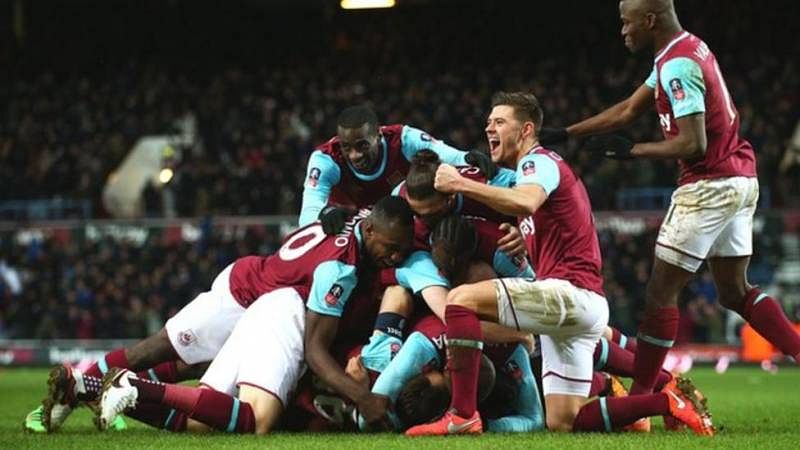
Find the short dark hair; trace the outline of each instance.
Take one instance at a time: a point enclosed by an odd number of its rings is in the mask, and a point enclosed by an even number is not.
[[[400,391],[395,409],[398,417],[405,426],[409,427],[429,422],[443,414],[449,405],[450,401],[450,393],[445,385],[433,387],[425,374],[419,374],[407,382]]]
[[[535,125],[537,134],[541,128],[543,121],[543,111],[537,98],[532,93],[520,92],[505,92],[501,91],[494,94],[492,98],[492,107],[503,105],[510,106],[514,109],[515,118],[521,121],[532,121]]]
[[[405,199],[397,196],[386,196],[377,201],[373,207],[368,219],[372,224],[377,226],[382,229],[402,229],[412,233],[413,227],[413,212]]]
[[[417,152],[412,158],[410,166],[405,183],[408,195],[415,200],[426,200],[439,193],[434,187],[435,174],[441,162],[440,157],[433,151],[428,149],[424,149]]]
[[[437,248],[432,254],[434,263],[445,276],[452,277],[461,270],[466,269],[468,260],[472,258],[476,250],[478,241],[474,223],[458,214],[449,214],[440,220],[431,232],[431,246]]]
[[[377,130],[378,126],[378,121],[377,116],[372,109],[365,105],[356,105],[344,109],[339,115],[337,121],[337,126],[346,129],[354,129],[359,128],[366,124],[368,125],[370,130]]]

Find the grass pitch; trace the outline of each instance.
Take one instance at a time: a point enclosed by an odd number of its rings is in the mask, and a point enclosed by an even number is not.
[[[384,434],[361,435],[349,434],[297,434],[279,433],[265,437],[227,435],[222,433],[207,435],[183,435],[152,429],[129,419],[130,430],[122,432],[97,432],[93,426],[90,413],[84,407],[75,412],[61,431],[51,435],[27,434],[22,431],[21,424],[26,413],[38,404],[44,394],[47,371],[40,369],[0,369],[0,449],[52,448],[101,449],[123,448],[127,449],[152,448],[178,449],[183,448],[296,448],[309,449],[318,448],[377,449],[412,448],[416,450],[448,448],[490,449],[523,448],[594,449],[598,448],[629,449],[663,448],[681,450],[691,448],[752,449],[800,448],[800,369],[785,366],[775,376],[755,367],[735,367],[720,376],[708,368],[696,368],[689,375],[708,398],[719,434],[712,438],[699,438],[687,433],[668,433],[663,430],[660,419],[655,419],[653,432],[647,435],[605,434],[558,435],[546,432],[518,435],[498,435],[486,434],[480,437],[461,437],[409,439],[400,435]]]

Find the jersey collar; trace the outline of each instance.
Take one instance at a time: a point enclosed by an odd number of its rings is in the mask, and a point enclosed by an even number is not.
[[[344,158],[348,167],[355,177],[363,181],[373,181],[383,175],[387,164],[388,156],[388,147],[382,134],[380,137],[381,155],[381,163],[374,173],[370,174],[364,174],[358,171],[353,167],[348,159]]]
[[[353,233],[360,249],[361,248],[363,247],[363,240],[361,228],[361,224],[363,223],[363,219],[356,223],[353,229]]]
[[[682,31],[675,37],[661,50],[656,54],[655,59],[656,63],[677,43],[690,35],[688,31]]]

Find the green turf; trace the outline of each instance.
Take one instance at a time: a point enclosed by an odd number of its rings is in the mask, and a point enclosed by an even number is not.
[[[708,398],[719,433],[715,438],[698,438],[688,434],[663,432],[659,418],[654,423],[654,432],[648,435],[610,434],[557,435],[545,432],[522,435],[486,435],[474,437],[411,439],[396,435],[277,434],[266,437],[224,435],[180,435],[151,429],[129,420],[131,427],[128,431],[100,433],[94,429],[89,412],[84,408],[75,412],[61,432],[51,435],[29,435],[22,431],[21,424],[25,415],[43,397],[46,371],[22,369],[0,371],[0,449],[47,448],[128,448],[189,448],[196,449],[223,448],[347,448],[351,450],[362,448],[411,448],[415,449],[464,448],[486,449],[525,448],[601,448],[626,449],[660,448],[681,450],[691,448],[755,449],[760,448],[800,448],[800,432],[796,429],[800,421],[800,369],[784,368],[775,376],[752,367],[734,367],[721,376],[706,368],[695,369],[690,375]]]

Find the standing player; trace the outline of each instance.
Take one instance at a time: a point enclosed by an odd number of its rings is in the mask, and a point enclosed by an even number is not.
[[[548,429],[557,431],[610,429],[627,425],[644,416],[674,414],[701,435],[713,432],[704,420],[702,405],[695,401],[693,387],[687,382],[672,387],[666,392],[647,396],[602,399],[585,404],[592,382],[594,349],[607,324],[608,308],[602,286],[600,249],[587,193],[581,181],[559,155],[540,146],[536,132],[541,126],[543,115],[537,99],[527,93],[499,93],[494,96],[486,130],[493,160],[503,166],[517,168],[517,185],[512,188],[499,188],[465,179],[453,166],[443,165],[437,171],[436,188],[444,192],[460,192],[503,213],[517,216],[538,279],[514,278],[496,279],[457,287],[449,293],[445,312],[452,387],[451,409],[438,421],[410,428],[407,432],[409,436],[480,433],[484,428],[476,407],[476,383],[478,364],[483,345],[479,318],[541,335],[542,381]]]
[[[337,121],[337,135],[314,150],[309,158],[299,221],[300,227],[319,219],[328,234],[337,234],[348,216],[352,215],[352,209],[371,206],[378,199],[391,193],[393,188],[405,178],[409,168],[409,161],[420,149],[432,149],[445,162],[456,165],[463,165],[467,162],[477,166],[491,178],[496,168],[485,154],[479,151],[463,152],[433,138],[427,132],[402,124],[379,126],[376,114],[366,106],[353,106],[341,111]]]
[[[647,286],[645,318],[639,329],[635,377],[632,394],[650,392],[664,360],[676,337],[678,325],[677,296],[703,262],[707,261],[715,282],[720,303],[741,315],[758,332],[784,353],[800,362],[800,337],[784,314],[779,302],[747,282],[746,272],[752,252],[752,222],[758,196],[755,155],[750,143],[739,136],[740,119],[727,88],[715,56],[701,39],[682,29],[671,0],[622,0],[619,5],[625,46],[631,51],[649,50],[655,53],[654,67],[648,79],[627,99],[596,115],[565,129],[548,130],[549,142],[562,138],[610,132],[624,127],[644,113],[653,96],[665,141],[634,144],[621,136],[607,135],[593,138],[587,146],[615,159],[644,158],[677,159],[680,170],[678,186],[657,238],[654,267]]]
[[[148,408],[174,409],[212,428],[228,431],[266,433],[272,429],[288,402],[289,393],[300,376],[304,354],[309,366],[324,383],[355,403],[370,422],[380,421],[385,413],[389,400],[374,394],[348,377],[330,354],[329,348],[337,333],[339,321],[349,297],[357,283],[357,270],[395,266],[404,259],[411,246],[413,224],[411,210],[403,199],[388,197],[379,201],[366,219],[347,223],[343,232],[335,236],[327,236],[318,223],[307,226],[290,235],[276,254],[268,257],[248,257],[237,260],[231,273],[230,294],[251,304],[214,359],[201,381],[206,388],[193,388],[138,379],[126,370],[114,369],[104,379],[98,425],[104,429],[121,413],[139,403]]]

